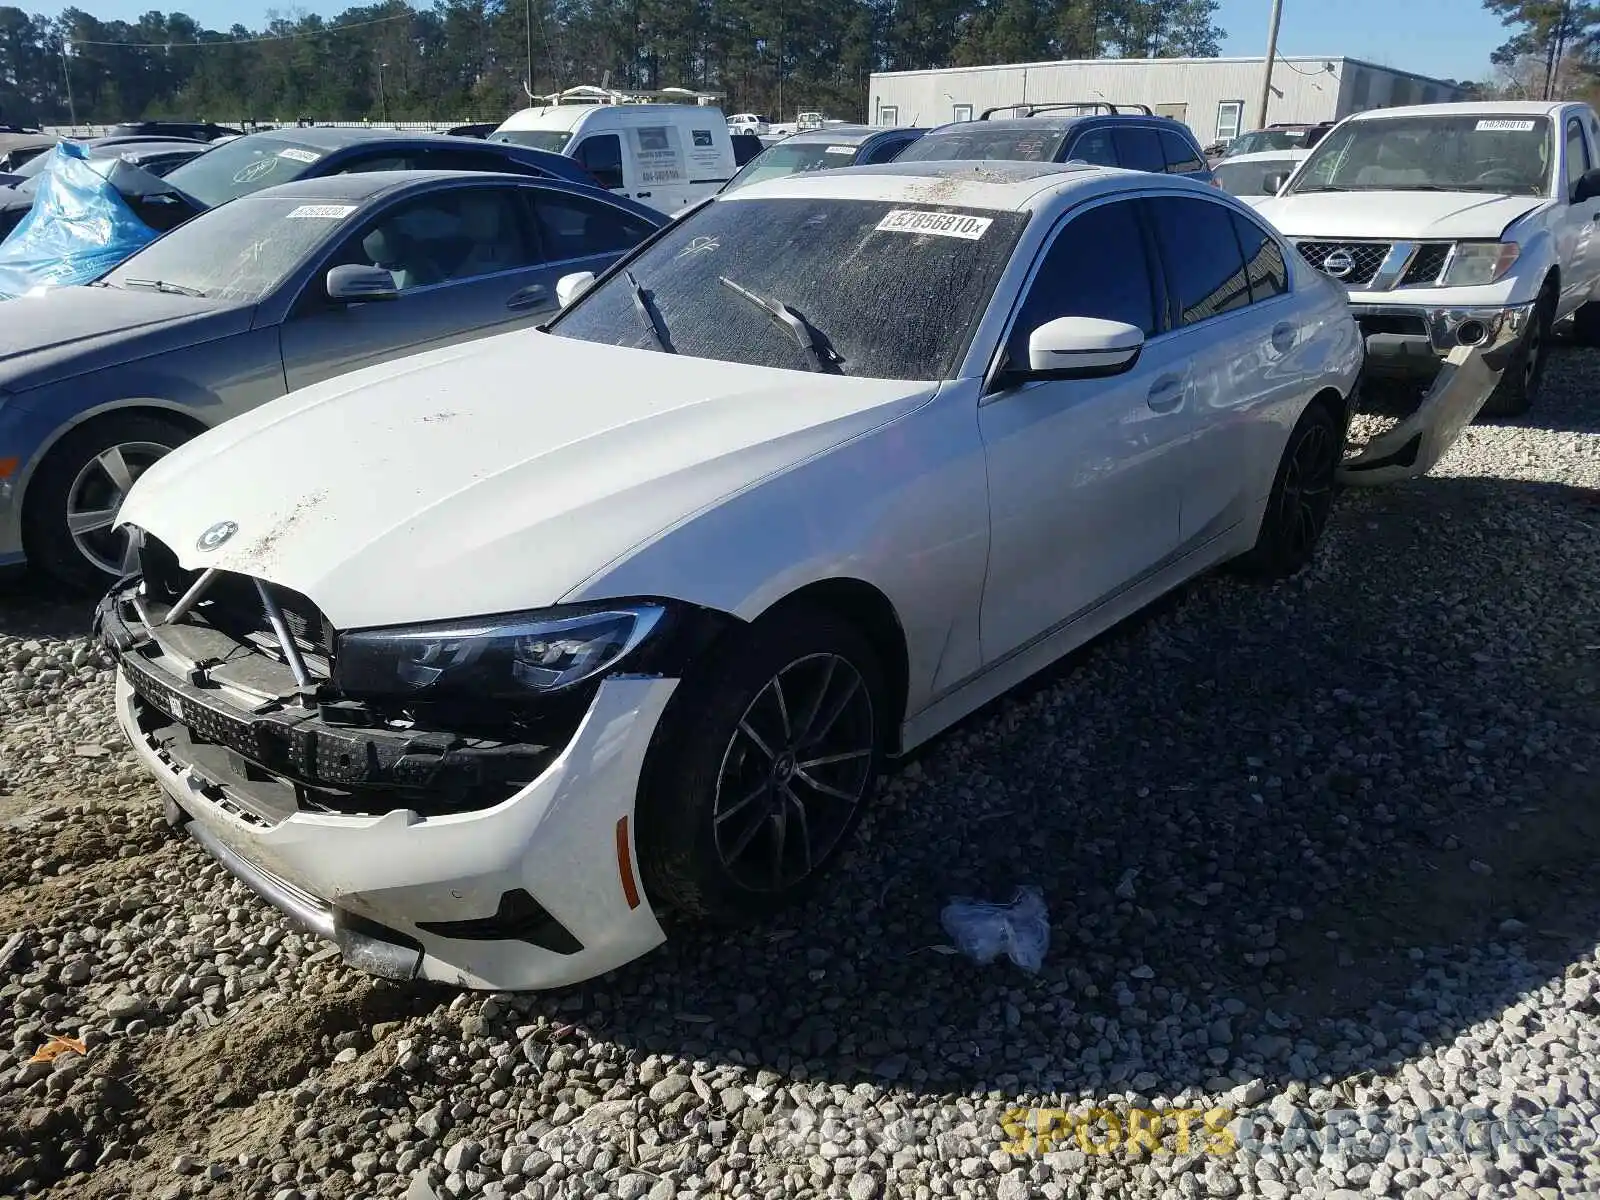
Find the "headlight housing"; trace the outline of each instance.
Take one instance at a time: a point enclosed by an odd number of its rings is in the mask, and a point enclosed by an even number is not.
[[[1457,244],[1440,286],[1466,286],[1483,285],[1495,282],[1505,275],[1518,258],[1520,247],[1513,242],[1462,242]]]
[[[511,700],[565,693],[610,668],[652,634],[666,611],[662,605],[632,603],[581,610],[561,609],[352,632],[341,637],[335,657],[334,684],[341,693],[356,698]]]

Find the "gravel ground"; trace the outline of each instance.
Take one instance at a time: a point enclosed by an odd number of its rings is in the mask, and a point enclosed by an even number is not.
[[[104,666],[80,634],[84,611],[14,593],[0,600],[0,1194],[72,1197],[489,1197],[1070,1196],[1556,1197],[1600,1192],[1600,806],[1600,399],[1600,353],[1566,348],[1552,362],[1548,398],[1526,423],[1474,426],[1429,479],[1344,498],[1316,566],[1273,589],[1209,577],[947,734],[897,773],[836,882],[782,925],[724,938],[689,930],[647,959],[584,987],[539,995],[470,995],[372,982],[293,929],[160,823],[158,799],[113,736]],[[1040,974],[966,961],[945,946],[938,913],[952,894],[1004,898],[1023,883],[1043,889],[1053,937]],[[1020,1130],[1019,1110],[1066,1110],[1042,1145]],[[52,1034],[80,1037],[87,1053],[29,1062]]]

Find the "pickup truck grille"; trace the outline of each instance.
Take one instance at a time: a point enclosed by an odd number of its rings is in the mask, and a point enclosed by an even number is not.
[[[1419,246],[1398,286],[1429,286],[1437,283],[1451,251],[1451,243],[1427,243]]]
[[[1371,283],[1392,248],[1392,242],[1346,242],[1305,240],[1297,242],[1297,249],[1309,265],[1350,287],[1360,287]]]

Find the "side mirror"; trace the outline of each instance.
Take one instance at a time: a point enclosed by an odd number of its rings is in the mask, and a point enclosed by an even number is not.
[[[1029,378],[1093,378],[1118,374],[1130,369],[1139,356],[1145,339],[1143,331],[1126,323],[1090,317],[1070,316],[1052,320],[1034,329],[1029,337]]]
[[[326,290],[329,300],[340,303],[357,303],[398,299],[399,289],[391,272],[381,267],[348,264],[335,267],[328,272],[326,279]]]
[[[595,282],[595,274],[589,270],[565,275],[558,280],[556,291],[558,303],[562,309],[567,307]]]
[[[1289,172],[1274,172],[1266,175],[1262,185],[1262,195],[1276,196],[1289,177]]]
[[[1573,189],[1572,203],[1580,203],[1600,196],[1600,167],[1586,172],[1578,179]]]

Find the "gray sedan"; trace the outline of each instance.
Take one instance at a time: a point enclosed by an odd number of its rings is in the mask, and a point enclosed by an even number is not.
[[[25,562],[70,585],[95,586],[120,572],[124,547],[110,525],[123,496],[143,469],[196,434],[277,396],[390,358],[540,322],[557,309],[556,281],[571,271],[600,271],[667,222],[663,214],[619,197],[562,181],[478,172],[372,172],[306,180],[267,189],[208,211],[135,254],[94,284],[9,301],[0,328],[0,567]]]

